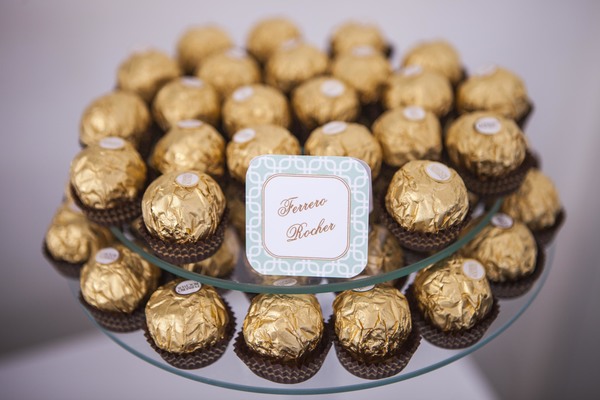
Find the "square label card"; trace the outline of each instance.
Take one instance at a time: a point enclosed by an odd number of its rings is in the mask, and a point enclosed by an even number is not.
[[[371,176],[369,167],[363,161],[348,157],[264,155],[255,158],[251,161],[246,177],[246,255],[251,266],[258,272],[265,275],[338,277],[349,278],[357,275],[366,267],[368,252],[368,219],[371,208]]]

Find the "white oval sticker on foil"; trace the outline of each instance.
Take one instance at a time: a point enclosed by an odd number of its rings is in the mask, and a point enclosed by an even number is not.
[[[197,128],[203,125],[203,122],[199,120],[193,119],[189,119],[187,120],[182,120],[177,122],[177,126],[180,128],[185,129]]]
[[[451,177],[451,172],[449,168],[445,165],[441,163],[437,162],[431,162],[426,166],[425,171],[429,177],[435,180],[440,182],[444,182],[448,181]]]
[[[423,70],[421,66],[420,65],[416,65],[412,64],[414,65],[409,65],[403,68],[402,67],[401,74],[404,76],[409,77],[416,76],[421,74]]]
[[[492,217],[491,221],[494,226],[497,227],[504,229],[508,229],[512,227],[514,222],[512,218],[508,215],[503,213],[497,213]]]
[[[182,295],[187,295],[195,293],[199,291],[202,287],[201,283],[198,282],[193,280],[186,280],[176,285],[175,290],[176,293]]]
[[[199,176],[197,174],[190,172],[180,173],[176,178],[176,181],[180,186],[185,187],[194,187],[198,184],[199,180]]]
[[[95,260],[97,263],[105,265],[110,264],[114,262],[119,259],[120,255],[119,251],[112,247],[108,247],[100,250],[96,253]]]
[[[253,139],[256,135],[256,133],[254,129],[249,128],[245,128],[245,129],[240,130],[234,134],[233,139],[234,142],[239,143],[244,143],[249,141]]]
[[[181,82],[184,86],[188,87],[201,88],[204,84],[204,83],[201,79],[193,77],[181,77]]]
[[[110,150],[115,150],[123,148],[125,146],[125,142],[123,138],[111,136],[101,139],[99,143],[100,147]]]
[[[359,57],[365,57],[373,55],[375,52],[374,48],[371,46],[366,45],[363,45],[359,46],[353,47],[351,51],[354,56]]]
[[[247,53],[242,49],[238,48],[232,48],[226,52],[227,56],[234,59],[239,59],[237,60],[243,59],[247,57]]]
[[[486,135],[492,135],[496,134],[500,131],[501,127],[501,122],[497,118],[493,117],[483,117],[478,119],[475,123],[475,128],[478,133]]]
[[[320,89],[321,93],[328,97],[338,97],[343,94],[345,89],[344,84],[340,81],[336,79],[326,79],[321,85]]]
[[[464,275],[471,279],[475,280],[479,280],[485,277],[485,270],[483,266],[476,260],[472,259],[468,259],[464,261],[462,268]]]
[[[371,290],[376,286],[374,285],[366,285],[368,286],[359,287],[352,289],[355,292],[366,292]],[[360,280],[368,278],[367,276],[359,276],[352,279],[354,281]]]
[[[420,121],[424,119],[426,115],[425,111],[422,107],[418,106],[409,106],[405,108],[404,107],[403,113],[404,117],[409,120],[412,121]]]
[[[281,287],[282,286],[294,286],[298,283],[296,279],[292,278],[283,278],[273,282],[273,285]]]
[[[492,75],[493,74],[497,71],[497,66],[493,64],[491,64],[478,68],[474,73],[474,75],[483,77]]]
[[[238,102],[242,102],[248,99],[253,96],[254,92],[253,88],[249,86],[244,86],[235,90],[232,96],[234,101]]]
[[[329,135],[333,135],[341,133],[345,131],[347,127],[347,123],[340,121],[334,121],[328,123],[324,125],[322,129],[323,133]]]

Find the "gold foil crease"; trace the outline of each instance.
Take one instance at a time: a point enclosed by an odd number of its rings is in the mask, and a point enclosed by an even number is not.
[[[443,331],[453,331],[469,329],[486,316],[493,306],[493,298],[490,286],[485,276],[478,280],[471,279],[463,273],[463,258],[455,256],[448,259],[443,260],[417,273],[414,283],[414,292],[420,309],[430,322]]]
[[[271,55],[284,43],[290,40],[301,38],[301,33],[297,26],[292,22],[283,18],[271,18],[262,20],[252,28],[248,35],[246,45],[249,51],[262,63],[266,63]]]
[[[383,225],[373,224],[369,233],[368,240],[368,251],[367,264],[361,275],[366,275],[373,276],[391,272],[404,266],[404,253],[396,237],[392,234]],[[382,283],[385,284],[389,283],[393,284],[394,281]]]
[[[333,76],[344,81],[356,90],[362,104],[366,104],[375,102],[379,100],[386,81],[391,73],[391,67],[389,62],[384,56],[374,51],[371,55],[357,56],[351,53],[342,54],[334,60],[332,65],[331,70]]]
[[[349,290],[343,292],[336,297],[333,303],[333,309],[335,317],[335,332],[341,345],[361,361],[370,361],[384,358],[398,350],[408,337],[412,329],[411,314],[406,297],[397,289],[390,286],[377,285],[372,289],[364,292]]]
[[[196,72],[196,75],[213,86],[217,91],[221,98],[225,98],[233,92],[237,87],[261,82],[261,71],[256,61],[248,56],[240,58],[231,56],[228,51],[217,53],[212,55],[205,60]]]
[[[555,225],[556,218],[561,208],[561,204],[558,192],[550,178],[545,175],[538,169],[531,169],[527,174],[523,183],[517,192],[505,197],[502,207],[502,212],[506,213],[516,220],[523,222],[532,230],[538,230]]]
[[[233,228],[228,228],[225,232],[224,240],[221,246],[214,255],[206,259],[196,263],[191,263],[182,265],[182,268],[186,270],[213,277],[224,277],[230,274],[234,269],[239,257],[240,249],[240,244]]]
[[[243,333],[245,341],[249,348],[258,354],[278,359],[284,361],[293,361],[301,358],[315,349],[322,337],[324,329],[323,317],[320,306],[315,296],[310,294],[259,294],[253,299],[243,324]]]
[[[164,174],[151,183],[144,194],[142,201],[142,214],[145,225],[150,233],[167,242],[186,243],[194,243],[214,234],[220,222],[226,206],[226,199],[218,184],[209,175],[194,171],[189,171],[197,174],[199,178],[197,185],[190,187],[183,187],[176,182],[176,177],[184,171]]]
[[[336,29],[331,38],[330,46],[333,54],[337,55],[350,52],[354,48],[360,46],[369,46],[373,48],[378,52],[383,54],[386,49],[386,42],[380,30],[376,25],[360,23],[351,21],[341,25]]]
[[[385,87],[383,95],[383,103],[386,109],[392,109],[400,107],[413,106],[420,106],[432,112],[439,117],[445,116],[451,110],[454,96],[452,88],[448,79],[444,76],[433,71],[426,71],[425,70],[415,75],[407,76],[400,73],[393,74],[387,81]]]
[[[205,285],[197,292],[186,295],[176,293],[175,287],[184,280],[179,279],[170,282],[157,289],[150,298],[146,306],[146,316],[148,331],[157,346],[164,350],[175,353],[188,353],[211,346],[224,338],[230,316],[223,301],[213,287]]]
[[[213,25],[191,27],[180,38],[177,44],[177,57],[180,64],[185,73],[190,74],[194,73],[197,69],[210,55],[223,51],[232,47],[233,42],[229,35],[224,30],[217,26]]]
[[[297,86],[303,82],[313,77],[327,73],[329,61],[327,56],[324,52],[313,46],[305,43],[300,43],[290,48],[286,47],[282,47],[278,50],[270,57],[265,69],[265,79],[266,83],[279,89],[285,93],[289,93]]]
[[[424,42],[413,48],[405,55],[402,62],[402,66],[414,65],[418,65],[427,70],[431,70],[439,73],[448,78],[452,84],[457,84],[463,76],[463,69],[459,54],[451,44],[442,40],[434,41]]]
[[[156,288],[160,273],[160,269],[144,260],[142,257],[120,244],[112,245],[121,254],[117,260],[109,264],[103,264],[96,262],[94,254],[82,269],[80,279],[81,293],[86,302],[104,311],[127,313],[132,313],[140,304]]]
[[[336,134],[327,134],[323,132],[323,127],[316,128],[310,135],[305,145],[305,154],[315,156],[345,156],[357,158],[367,163],[371,170],[372,179],[376,178],[380,172],[382,159],[382,152],[381,147],[378,142],[365,126],[355,123],[348,123],[345,130]]]
[[[387,210],[400,226],[409,231],[426,232],[434,233],[453,226],[463,221],[467,214],[469,207],[467,191],[462,178],[450,167],[451,176],[448,181],[440,182],[433,179],[425,172],[425,168],[431,161],[415,160],[407,163],[395,173],[389,186],[385,201]]]
[[[381,145],[384,163],[394,167],[400,167],[409,161],[422,159],[431,160],[440,160],[442,150],[442,136],[440,122],[432,112],[426,112],[424,119],[419,121],[410,120],[404,116],[404,108],[398,108],[386,112],[377,119],[373,125],[373,134]]]
[[[486,112],[475,112],[468,114],[464,114],[452,123],[449,128],[445,140],[446,148],[450,160],[455,164],[471,172],[482,179],[486,179],[504,176],[517,168],[524,161],[527,147],[525,136],[516,123],[512,120],[504,118],[497,114]],[[480,134],[475,127],[477,120],[483,117],[496,117],[502,126],[497,134]]]
[[[143,188],[146,178],[146,166],[141,157],[131,144],[124,142],[124,146],[120,149],[105,149],[97,145],[92,145],[82,150],[71,163],[70,172],[70,181],[79,198],[84,205],[97,210],[107,209],[117,206],[124,201],[129,201],[135,199]]]

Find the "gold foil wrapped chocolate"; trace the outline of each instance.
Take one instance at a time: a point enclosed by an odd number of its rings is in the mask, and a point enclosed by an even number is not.
[[[153,293],[148,302],[145,309],[148,332],[154,341],[157,347],[166,351],[179,354],[188,353],[207,348],[225,338],[227,326],[231,320],[225,304],[214,288],[194,281],[185,281],[181,279],[177,279],[162,286]]]
[[[283,361],[296,361],[315,349],[322,337],[324,329],[323,317],[320,306],[315,296],[310,294],[267,294],[263,293],[254,297],[244,321],[242,331],[247,346],[256,353]]]
[[[228,170],[232,177],[241,182],[245,182],[246,174],[250,163],[252,159],[260,155],[272,154],[291,155],[300,155],[301,149],[298,141],[287,129],[274,125],[259,125],[239,130],[228,144],[226,149]]]
[[[442,150],[442,138],[441,127],[438,119],[432,112],[426,111],[422,108],[417,106],[408,106],[387,111],[378,118],[373,125],[373,135],[380,142],[383,153],[383,159],[386,164],[393,167],[400,167],[409,161],[419,159],[440,160]]]
[[[70,182],[80,201],[86,206],[98,210],[102,210],[115,207],[124,202],[134,200],[140,193],[143,188],[146,178],[146,166],[138,152],[131,145],[120,138],[110,137],[101,140],[99,145],[92,145],[82,150],[71,163],[70,174]]]
[[[181,171],[164,174],[151,183],[144,194],[142,201],[142,212],[144,224],[151,234],[167,242],[183,244],[197,242],[214,234],[221,221],[226,205],[226,199],[220,187],[209,175],[195,171]]]
[[[235,89],[242,86],[261,82],[261,72],[257,62],[242,50],[233,48],[226,51],[216,53],[208,57],[202,64],[196,72],[196,75],[214,87],[222,99],[231,94]]]
[[[373,276],[387,273],[403,267],[404,265],[404,254],[401,246],[396,238],[387,228],[382,225],[374,224],[369,232],[368,241],[368,250],[367,265],[361,274]]]
[[[397,289],[390,286],[378,285],[367,291],[355,290],[348,290],[343,292],[336,297],[333,304],[333,310],[335,318],[335,332],[341,345],[358,359],[365,362],[379,360],[391,355],[398,350],[408,337],[412,329],[411,315],[408,303],[404,295]]]
[[[281,92],[274,88],[265,85],[256,84],[239,87],[225,101],[223,105],[223,126],[230,137],[239,130],[252,125],[272,124],[281,126],[285,128],[289,127],[290,121],[290,113],[287,100]]]
[[[422,160],[414,160],[407,163],[395,173],[389,186],[385,201],[387,211],[401,227],[409,231],[436,233],[462,222],[466,216],[469,208],[467,190],[461,177],[452,169],[440,163]]]
[[[334,121],[315,129],[310,135],[305,145],[305,151],[307,155],[318,156],[344,156],[357,158],[367,163],[371,170],[372,179],[376,178],[380,171],[382,159],[382,151],[380,145],[367,128],[362,125],[354,123],[347,123],[339,121]]]
[[[553,226],[556,222],[556,218],[561,209],[561,204],[558,192],[551,179],[538,169],[531,169],[527,174],[523,183],[517,192],[505,197],[502,207],[502,211],[513,218],[526,224],[530,229],[534,231]]]
[[[167,55],[159,51],[152,50],[141,52],[136,52],[131,55],[119,66],[117,74],[117,85],[120,89],[137,93],[145,102],[150,103],[160,88],[166,83],[181,75],[181,71],[176,61]]]
[[[330,41],[330,48],[333,55],[336,56],[343,53],[351,52],[353,48],[360,46],[369,46],[383,54],[387,49],[387,44],[381,32],[377,26],[372,24],[368,24],[351,21],[338,26],[335,30]]]
[[[454,256],[448,259],[443,260],[417,273],[413,286],[414,293],[420,310],[433,325],[444,331],[456,331],[469,329],[486,316],[493,306],[493,296],[483,266],[476,260]]]
[[[301,84],[292,92],[292,105],[295,115],[305,127],[311,130],[328,122],[335,121],[340,121],[351,122],[356,120],[360,111],[360,103],[357,93],[353,88],[342,81],[328,76],[319,77],[313,78]]]
[[[97,144],[101,139],[111,136],[120,137],[128,141],[137,147],[142,137],[149,129],[151,122],[150,114],[146,105],[142,99],[134,93],[117,90],[97,98],[90,104],[86,108],[81,118],[79,140],[84,145]]]
[[[182,68],[185,73],[190,74],[194,73],[201,64],[211,55],[228,49],[233,46],[233,41],[227,33],[219,27],[214,25],[207,25],[189,28],[180,38],[177,44],[177,57]]]
[[[298,27],[292,22],[283,18],[270,18],[261,21],[252,28],[248,35],[246,47],[261,63],[266,63],[271,55],[284,43],[288,41],[301,38],[301,33]]]
[[[504,176],[519,167],[525,159],[527,146],[524,134],[514,121],[490,112],[475,112],[463,115],[453,122],[449,128],[445,139],[446,149],[452,163],[471,172],[482,180]]]
[[[457,84],[463,77],[463,69],[459,54],[451,44],[441,39],[436,41],[424,42],[409,50],[405,55],[402,62],[402,66],[417,65],[421,66],[424,70],[431,70],[439,73],[446,77],[453,84]]]
[[[165,131],[173,126],[179,121],[191,119],[198,119],[208,123],[214,126],[219,122],[220,114],[220,102],[219,95],[213,87],[205,82],[199,79],[191,77],[182,77],[174,80],[166,84],[157,94],[152,107],[153,114],[156,121]]]
[[[182,269],[213,277],[227,277],[233,270],[238,260],[240,249],[240,244],[233,228],[228,228],[225,232],[224,240],[221,246],[214,255],[206,259],[196,263],[191,263],[182,265]]]
[[[81,294],[87,303],[103,311],[126,313],[133,313],[156,287],[160,273],[160,269],[144,260],[141,256],[120,244],[114,244],[114,246],[98,250],[82,269],[80,280]]]
[[[215,128],[210,125],[198,120],[184,120],[179,122],[166,133],[157,143],[150,158],[150,163],[154,168],[162,173],[189,170],[194,170],[208,174],[214,177],[220,177],[224,174],[225,166],[225,141]]]

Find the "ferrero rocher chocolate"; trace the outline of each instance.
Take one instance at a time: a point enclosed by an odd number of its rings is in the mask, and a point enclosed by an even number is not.
[[[373,224],[368,237],[368,251],[367,264],[363,272],[363,274],[372,276],[387,273],[403,267],[404,265],[404,256],[403,251],[397,239],[388,229],[381,225]]]
[[[143,188],[146,178],[146,166],[138,152],[134,149],[132,145],[120,138],[114,137],[109,137],[101,140],[98,145],[91,145],[81,151],[71,163],[70,174],[70,182],[80,201],[86,206],[98,210],[103,210],[115,207],[125,202],[134,200],[140,193]]]
[[[342,53],[351,52],[353,48],[360,46],[369,46],[373,48],[378,52],[383,54],[386,50],[387,44],[381,32],[378,27],[372,24],[368,24],[355,22],[347,22],[337,27],[331,38],[330,47],[333,55],[336,56]]]
[[[531,169],[528,172],[523,183],[517,192],[505,197],[502,207],[502,211],[513,218],[526,224],[530,229],[534,231],[553,226],[556,222],[556,218],[561,209],[561,204],[558,192],[551,179],[538,169]]]
[[[188,353],[207,348],[225,338],[230,317],[225,304],[213,287],[189,280],[176,279],[158,288],[149,299],[145,309],[148,332],[158,348],[166,351],[179,354]]]
[[[270,154],[293,155],[300,155],[301,149],[298,140],[286,129],[276,125],[255,125],[241,130],[236,133],[228,144],[226,149],[228,170],[232,177],[241,182],[245,182],[246,174],[250,163],[252,159],[260,155]]]
[[[224,98],[231,94],[235,89],[242,86],[261,82],[261,71],[256,61],[245,53],[242,49],[229,49],[229,50],[213,54],[206,59],[196,72],[196,75],[213,86],[222,98]]]
[[[417,273],[413,286],[415,296],[420,310],[433,325],[444,331],[456,331],[469,329],[486,316],[493,306],[493,296],[483,266],[476,260],[455,256],[448,259],[443,260]]]
[[[151,122],[150,113],[145,103],[139,96],[134,93],[117,90],[97,98],[92,103],[88,105],[83,114],[80,123],[80,142],[84,145],[97,144],[101,139],[111,136],[120,137],[128,141],[137,147],[141,138],[149,129]]]
[[[381,144],[384,162],[390,166],[399,167],[412,160],[424,159],[437,160],[441,159],[442,145],[442,136],[440,122],[433,113],[418,106],[408,106],[387,111],[378,118],[373,125],[373,135]]]
[[[221,221],[226,205],[226,199],[220,187],[209,175],[195,171],[181,171],[164,174],[151,183],[145,192],[142,201],[142,212],[144,224],[150,233],[166,242],[183,244],[197,242],[214,234]]]
[[[190,28],[182,35],[177,44],[177,53],[179,62],[184,72],[188,74],[194,73],[200,65],[204,62],[206,58],[215,53],[223,51],[233,46],[233,41],[227,33],[218,26],[210,25]]]
[[[390,286],[378,285],[371,289],[364,291],[359,289],[344,291],[336,297],[333,303],[333,310],[335,318],[335,332],[341,345],[358,359],[365,362],[379,360],[391,355],[398,350],[408,337],[412,329],[411,315],[408,303],[404,295],[397,289]]]
[[[206,259],[196,263],[185,264],[181,266],[186,270],[213,277],[224,277],[230,274],[233,270],[238,260],[240,249],[240,245],[238,241],[237,236],[233,228],[228,228],[225,232],[224,240],[221,246],[214,255]]]
[[[239,130],[252,125],[272,124],[281,126],[285,128],[289,127],[290,121],[290,113],[287,100],[281,92],[274,88],[264,85],[254,84],[240,87],[233,92],[225,101],[223,107],[223,124],[226,131],[230,137]]]
[[[80,278],[81,294],[87,303],[103,311],[131,313],[138,308],[141,302],[148,297],[156,287],[160,273],[160,269],[144,260],[141,256],[120,244],[116,244],[112,247],[108,247],[98,250],[88,262],[83,267]]]
[[[159,51],[153,50],[134,53],[129,57],[119,66],[117,74],[117,85],[120,89],[137,93],[145,102],[150,103],[160,88],[166,83],[181,75],[181,71],[176,61],[167,55]]]
[[[168,83],[159,90],[153,103],[152,109],[155,120],[165,131],[173,126],[179,121],[191,119],[198,119],[208,123],[214,126],[218,123],[220,115],[220,101],[219,96],[215,89],[209,84],[199,79],[191,77],[182,77],[174,80]]]
[[[478,260],[485,267],[487,278],[493,282],[500,282],[516,280],[532,273],[535,268],[537,256],[537,248],[534,236],[524,223],[513,220],[509,215],[498,213],[493,216],[490,224],[485,227],[469,242],[461,250],[461,255]]]
[[[371,170],[372,179],[376,178],[380,171],[382,159],[382,153],[380,145],[367,128],[362,125],[355,123],[347,123],[339,121],[334,121],[315,129],[310,135],[305,145],[305,151],[307,155],[318,156],[345,156],[357,158],[367,163]]]
[[[297,26],[292,22],[283,18],[269,18],[261,21],[252,28],[248,35],[246,48],[262,63],[266,63],[271,55],[284,43],[290,40],[301,38],[301,33]]]
[[[247,346],[256,353],[283,361],[296,361],[315,349],[322,337],[324,329],[323,317],[320,306],[315,296],[310,294],[267,294],[263,293],[254,297],[244,321],[242,331]]]
[[[481,179],[486,179],[504,176],[519,167],[525,159],[527,146],[525,136],[516,123],[497,114],[488,112],[475,112],[463,115],[453,122],[449,128],[445,139],[446,149],[452,163],[472,173]]]
[[[292,105],[296,116],[305,127],[311,130],[328,122],[335,121],[342,121],[349,122],[357,120],[360,110],[360,103],[357,93],[353,88],[342,81],[331,77],[319,77],[313,78],[301,84],[292,92]]]
[[[469,207],[467,191],[462,179],[455,171],[441,163],[423,160],[414,160],[407,163],[395,173],[389,186],[385,201],[387,211],[401,227],[409,231],[437,233],[441,230],[449,228],[463,221],[467,214]]]
[[[301,83],[313,77],[323,74],[327,72],[329,60],[326,54],[319,49],[309,44],[295,41],[283,44],[269,59],[266,65],[265,72],[265,79],[267,83],[278,88],[284,93],[288,93]]]
[[[342,54],[334,60],[331,70],[333,76],[344,81],[356,90],[362,104],[367,104],[375,102],[380,99],[382,90],[385,83],[391,73],[391,67],[389,62],[383,55],[372,48],[367,46],[354,47],[350,52]]]
[[[179,122],[166,133],[156,144],[150,159],[151,165],[163,174],[176,171],[193,170],[209,174],[214,177],[220,177],[224,174],[225,162],[225,141],[215,128],[210,125],[198,120],[184,120]]]
[[[383,103],[386,109],[391,109],[399,107],[413,106],[420,106],[429,111],[433,112],[436,116],[441,117],[445,116],[451,110],[454,96],[449,80],[444,76],[434,71],[424,69],[417,65],[409,66],[390,76],[386,83],[383,95]]]
[[[403,57],[402,66],[417,65],[421,66],[424,70],[432,70],[437,72],[449,79],[452,84],[457,84],[463,76],[463,69],[459,54],[453,46],[447,42],[442,40],[421,43],[412,49]]]
[[[508,118],[517,120],[525,114],[530,106],[524,82],[517,76],[508,70],[494,66],[489,66],[471,76],[464,82],[460,85],[457,95],[457,108],[460,113],[479,111],[487,111],[496,113]]]

